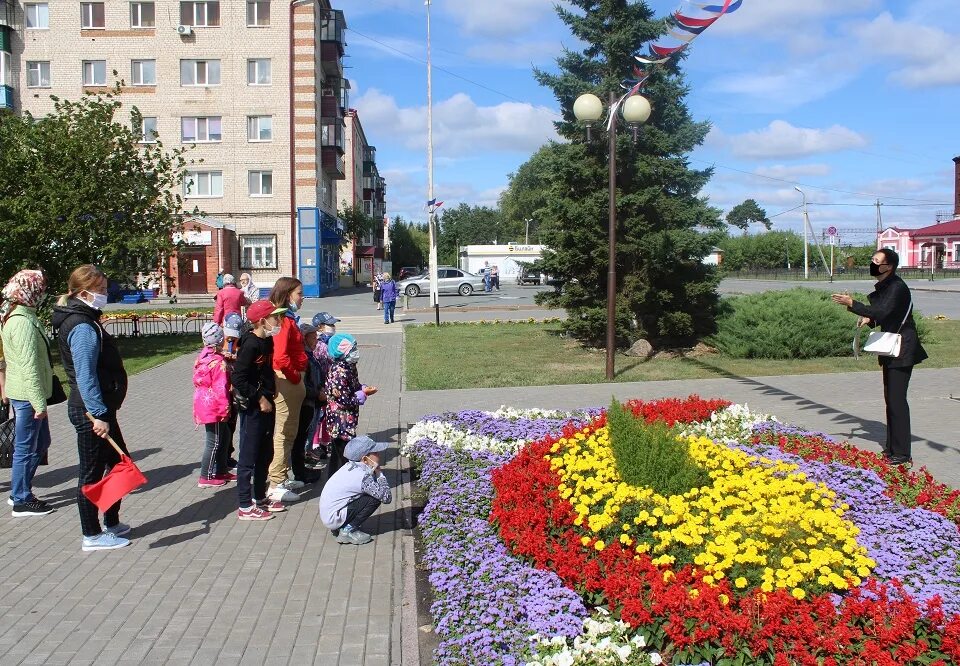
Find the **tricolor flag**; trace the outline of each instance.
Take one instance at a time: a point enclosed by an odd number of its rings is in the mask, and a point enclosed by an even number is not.
[[[427,202],[427,207],[433,207],[434,209],[438,208],[442,206],[444,202],[442,201],[437,201],[437,199],[432,199]]]

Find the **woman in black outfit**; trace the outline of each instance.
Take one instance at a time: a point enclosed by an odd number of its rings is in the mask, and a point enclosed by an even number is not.
[[[895,251],[885,248],[873,254],[869,273],[878,280],[872,293],[868,295],[869,305],[856,302],[847,294],[833,294],[832,299],[860,317],[857,326],[879,326],[884,333],[901,333],[900,353],[897,357],[879,356],[879,363],[882,370],[887,426],[886,439],[883,454],[892,465],[912,465],[910,413],[906,395],[914,366],[929,357],[919,342],[916,326],[913,317],[911,292],[905,282],[895,273],[899,263],[899,257]]]

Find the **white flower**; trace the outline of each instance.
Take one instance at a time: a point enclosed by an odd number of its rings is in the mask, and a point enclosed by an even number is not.
[[[646,646],[645,638],[642,635],[638,634],[631,639],[631,641],[637,648],[642,648]]]
[[[570,653],[565,651],[554,656],[553,661],[554,666],[573,666],[575,662],[573,657]]]
[[[621,662],[626,663],[628,659],[632,652],[632,647],[628,644],[615,648],[616,655],[620,658]]]
[[[652,666],[658,666],[664,662],[660,654],[653,652],[649,656]]]

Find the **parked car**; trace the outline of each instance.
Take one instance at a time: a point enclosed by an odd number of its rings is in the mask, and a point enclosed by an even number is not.
[[[475,291],[484,289],[483,277],[452,267],[441,265],[438,269],[438,290],[440,294],[459,294],[463,296],[469,296]],[[429,294],[430,288],[429,272],[425,270],[423,274],[402,280],[397,284],[400,292],[409,296],[415,297],[421,294]]]
[[[408,266],[408,267],[401,267],[397,276],[398,281],[408,278],[420,275],[424,271],[421,268]]]
[[[527,284],[538,285],[542,284],[543,280],[543,275],[539,269],[533,268],[523,267],[520,273],[517,274],[516,280],[518,285],[523,285]]]

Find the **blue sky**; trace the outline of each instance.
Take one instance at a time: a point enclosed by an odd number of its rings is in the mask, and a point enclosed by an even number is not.
[[[705,144],[690,156],[694,166],[716,165],[716,173],[704,192],[723,211],[751,197],[773,215],[800,205],[796,184],[806,190],[814,229],[838,226],[850,241],[870,238],[853,230],[876,228],[875,199],[881,199],[884,226],[923,226],[934,223],[937,211],[953,212],[953,157],[960,154],[960,17],[955,0],[744,0],[741,10],[723,18],[694,43],[684,65],[692,91],[687,100],[695,120],[709,120],[714,127]],[[562,46],[577,47],[548,0],[433,0],[434,121],[436,194],[448,206],[494,204],[512,172],[555,133],[552,126],[558,111],[553,95],[533,80],[532,65],[551,70]],[[426,185],[425,9],[422,0],[348,0],[340,4],[348,22],[347,75],[352,83],[351,105],[358,108],[369,141],[378,147],[378,166],[387,179],[388,214],[422,221]],[[800,230],[800,210],[774,217],[775,228]],[[661,17],[679,7],[678,0],[650,0],[649,5]]]

